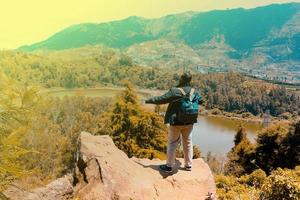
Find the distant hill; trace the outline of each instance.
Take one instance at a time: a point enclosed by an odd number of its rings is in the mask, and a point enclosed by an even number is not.
[[[107,23],[94,24],[88,23],[71,26],[55,34],[46,40],[35,44],[20,47],[19,50],[27,51],[42,50],[40,49],[49,50],[59,50],[80,47],[87,45],[92,45],[101,44],[109,47],[118,48],[125,48],[135,44],[154,40],[165,37],[170,38],[172,34],[178,32],[186,21],[192,17],[192,14],[188,13],[183,13],[185,14],[172,15],[157,19],[147,19],[134,16],[118,21],[114,21]]]
[[[269,38],[272,33],[288,27],[284,27],[300,10],[300,4],[294,3],[289,4],[273,5],[251,9],[219,10],[201,13],[188,12],[183,14],[171,15],[157,19],[147,19],[134,16],[123,20],[106,23],[94,24],[90,23],[75,25],[65,29],[57,33],[46,40],[32,45],[20,47],[20,50],[29,51],[40,49],[58,50],[79,47],[89,44],[89,45],[102,44],[110,47],[119,48],[127,47],[142,42],[156,40],[161,38],[182,40],[190,46],[195,46],[210,40],[216,35],[223,35],[228,44],[237,50],[246,50],[254,47],[260,42]],[[282,38],[291,36],[286,29],[286,35],[281,35]],[[290,24],[290,29],[297,29]]]
[[[251,73],[260,73],[259,70],[266,66],[270,66],[276,69],[280,68],[284,71],[289,72],[299,70],[300,54],[300,3],[290,3],[286,4],[276,4],[250,9],[246,9],[216,10],[208,12],[188,12],[174,15],[170,15],[156,19],[147,19],[134,16],[122,20],[105,23],[95,24],[90,23],[75,25],[65,29],[55,34],[46,40],[30,45],[22,46],[18,50],[30,52],[44,50],[49,51],[76,48],[88,45],[103,45],[112,48],[117,48],[129,54],[135,62],[142,65],[153,66],[163,66],[178,67],[183,65],[192,67],[197,65],[202,66],[220,67],[238,69],[244,71],[257,70]],[[269,74],[269,76],[279,76],[276,70],[273,74]]]

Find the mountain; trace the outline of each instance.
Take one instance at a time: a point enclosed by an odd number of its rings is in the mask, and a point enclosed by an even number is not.
[[[192,67],[199,66],[202,70],[208,66],[245,71],[249,73],[264,74],[268,77],[291,76],[290,72],[294,73],[296,79],[300,79],[300,3],[289,3],[287,4],[276,4],[250,9],[241,8],[228,10],[216,10],[208,12],[189,12],[167,16],[155,19],[148,19],[134,16],[122,20],[105,23],[95,24],[88,23],[71,26],[45,40],[32,45],[22,46],[17,50],[26,51],[51,51],[76,48],[88,45],[101,45],[118,49],[131,56],[134,61],[140,65],[178,67],[183,66]],[[281,74],[282,70],[286,73]]]
[[[160,38],[172,35],[171,32],[176,32],[185,21],[189,19],[191,15],[188,13],[183,13],[185,14],[172,15],[158,19],[147,19],[135,16],[129,17],[123,20],[106,23],[94,24],[88,23],[71,26],[55,34],[46,40],[32,45],[19,47],[19,50],[28,51],[32,51],[40,49],[53,50],[59,50],[80,47],[87,45],[92,45],[101,44],[109,47],[118,48],[123,48],[131,46],[131,45],[147,41],[155,40]]]
[[[274,31],[279,30],[300,11],[300,4],[294,3],[288,4],[277,4],[251,9],[218,10],[202,13],[190,12],[174,15],[170,15],[157,19],[147,19],[134,16],[123,20],[97,24],[86,23],[72,26],[61,31],[44,41],[31,45],[19,48],[25,51],[31,51],[39,49],[43,49],[58,50],[79,47],[89,44],[91,45],[102,44],[110,47],[119,48],[129,47],[131,45],[147,41],[151,41],[163,38],[181,40],[190,46],[196,46],[210,40],[217,34],[223,35],[229,45],[238,50],[246,50],[253,47],[261,41],[268,38]],[[293,29],[293,23],[289,23],[289,27],[283,27],[286,29]],[[283,37],[292,36],[283,34]]]

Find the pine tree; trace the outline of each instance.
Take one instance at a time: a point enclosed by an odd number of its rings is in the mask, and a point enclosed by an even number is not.
[[[292,169],[298,165],[300,165],[300,155],[299,150],[300,150],[299,127],[299,122],[290,124],[289,123],[281,122],[282,123],[275,124],[271,126],[259,133],[257,140],[256,157],[256,162],[258,166],[268,174],[272,171],[278,168],[287,168]]]
[[[254,145],[250,142],[248,138],[244,128],[241,126],[238,131],[235,137],[234,141],[235,145],[228,154],[227,157],[228,157],[228,161],[225,166],[225,173],[228,174],[238,176],[244,175],[243,174],[251,172],[255,167],[256,166],[253,166],[252,160],[254,159],[255,149]]]
[[[138,97],[131,84],[126,83],[126,88],[124,92],[119,96],[114,104],[110,113],[110,121],[108,125],[110,132],[117,147],[126,152],[129,157],[135,156],[140,157],[154,158],[155,157],[164,158],[164,152],[166,148],[166,128],[162,121],[161,117],[158,114],[145,111],[142,108],[138,103]]]
[[[243,140],[247,139],[247,136],[245,128],[243,125],[240,125],[234,139],[235,146],[236,146],[242,142]]]

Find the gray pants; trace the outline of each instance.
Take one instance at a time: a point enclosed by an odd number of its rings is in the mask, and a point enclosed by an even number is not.
[[[191,167],[192,165],[193,151],[192,137],[192,133],[193,125],[183,125],[181,126],[169,126],[168,135],[167,157],[167,166],[172,167],[173,167],[175,163],[176,153],[176,149],[182,138],[183,151],[184,155],[185,166]]]

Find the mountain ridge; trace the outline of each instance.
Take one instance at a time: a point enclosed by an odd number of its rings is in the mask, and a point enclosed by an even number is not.
[[[239,8],[226,10],[215,10],[207,12],[188,12],[173,14],[158,18],[150,19],[134,16],[121,20],[103,23],[87,23],[74,25],[55,34],[46,40],[27,46],[22,46],[17,50],[30,52],[41,51],[53,51],[83,47],[89,45],[100,45],[116,49],[130,56],[133,61],[142,66],[179,68],[183,66],[202,71],[239,71],[264,78],[289,80],[289,82],[300,81],[300,72],[296,70],[300,67],[300,3],[287,3],[285,4],[273,4],[250,9]]]
[[[124,19],[101,23],[85,23],[73,25],[62,30],[49,37],[48,39],[29,45],[19,47],[18,50],[29,51],[33,51],[42,48],[57,50],[79,47],[83,45],[103,44],[108,46],[117,48],[124,47],[128,47],[133,44],[157,39],[162,36],[165,36],[169,31],[164,29],[169,29],[175,26],[175,27],[182,26],[186,21],[196,17],[196,22],[202,21],[199,18],[211,15],[213,18],[220,13],[230,13],[227,15],[232,15],[232,13],[243,12],[254,12],[258,10],[262,10],[264,11],[278,8],[287,9],[300,8],[300,3],[288,3],[286,4],[273,4],[266,6],[249,9],[239,8],[224,10],[214,10],[206,12],[198,12],[190,11],[177,14],[172,14],[157,18],[153,18],[153,19],[136,16],[131,16]],[[94,31],[97,37],[93,38],[95,40],[87,41],[87,40],[90,35],[86,35],[86,37],[81,37],[79,41],[72,41],[74,43],[69,45],[63,44],[71,41],[60,41],[61,36],[62,37],[76,31],[79,31],[88,33]],[[140,35],[133,41],[126,43],[122,43],[121,39],[126,39],[122,38],[118,39],[119,44],[113,43],[110,41],[111,37],[119,36],[123,33],[135,33]],[[153,33],[152,30],[159,28],[159,23],[165,25],[158,32]],[[181,39],[185,39],[188,44],[194,44],[194,40],[189,41],[189,38],[178,38]],[[62,46],[56,46],[50,43],[53,42],[58,42]],[[180,28],[176,34],[184,34]],[[97,40],[102,36],[106,41]],[[182,28],[186,29],[186,25]],[[172,25],[171,27],[166,25]],[[149,28],[151,29],[149,34]]]

